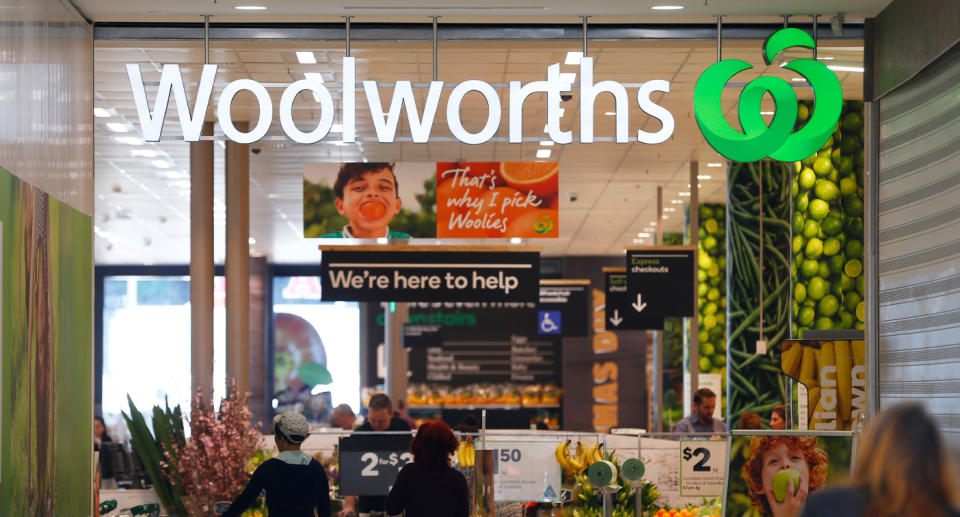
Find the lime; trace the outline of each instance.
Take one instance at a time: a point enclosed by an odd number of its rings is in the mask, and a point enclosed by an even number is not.
[[[700,345],[700,352],[701,356],[713,356],[715,352],[715,348],[713,344],[707,342]]]
[[[719,299],[719,304],[721,308],[725,308],[726,306],[726,297],[721,297],[720,301]]]
[[[709,289],[709,286],[704,283],[702,283],[698,285],[698,296],[702,298],[706,296]]]
[[[808,192],[801,192],[797,197],[796,203],[795,207],[797,211],[803,213],[807,211],[809,200]]]
[[[698,239],[701,241],[707,237],[707,234],[705,228],[701,227],[698,231]]]
[[[842,174],[848,174],[852,172],[854,167],[853,159],[849,156],[843,156],[835,168]]]
[[[840,233],[843,228],[842,219],[829,214],[820,224],[820,227],[826,236],[834,236]]]
[[[829,269],[832,274],[836,274],[841,272],[845,263],[845,256],[843,253],[839,253],[834,255],[829,258],[828,265]]]
[[[813,169],[807,167],[802,170],[799,175],[798,183],[801,189],[808,190],[814,186],[816,179],[816,175]]]
[[[861,301],[856,307],[855,312],[857,320],[861,322],[865,322],[865,302]]]
[[[853,279],[845,274],[840,273],[840,280],[841,288],[844,292],[849,291],[853,288]]]
[[[708,251],[713,251],[717,246],[718,242],[716,238],[712,236],[708,236],[703,242],[704,249]]]
[[[813,165],[813,170],[816,176],[821,177],[826,177],[833,168],[832,162],[829,156],[823,156],[818,158]]]
[[[814,320],[816,312],[813,308],[807,306],[803,306],[800,310],[797,317],[797,322],[801,325],[810,325]]]
[[[713,265],[712,263],[709,269],[708,268],[708,273],[711,278],[716,277],[718,277],[720,273],[720,269],[719,265],[715,262]]]
[[[792,303],[792,313],[795,319],[798,315],[800,305],[794,300]]]
[[[823,242],[818,238],[812,238],[807,241],[804,252],[806,257],[812,259],[817,259],[822,255],[823,251]]]
[[[847,220],[846,226],[846,230],[848,234],[859,236],[863,235],[864,231],[863,220],[861,217],[852,217]]]
[[[712,363],[708,357],[701,357],[699,360],[699,367],[701,372],[708,372],[712,367]]]
[[[699,253],[698,264],[701,269],[708,269],[713,262],[711,258],[708,254],[704,253]]]
[[[801,235],[795,235],[792,241],[792,247],[793,253],[797,253],[804,249],[803,248],[805,243],[805,238]]]
[[[862,296],[864,296],[864,278],[861,276],[857,277],[856,277],[854,281],[855,285],[856,292],[857,292]]]
[[[698,269],[698,281],[702,283],[707,281],[707,271],[706,271],[702,269]]]
[[[831,155],[832,151],[832,149],[821,148],[821,150],[819,150],[817,154],[818,158],[827,157],[828,159]]]
[[[823,317],[817,318],[814,327],[817,330],[831,330],[834,328],[833,321],[828,317]]]
[[[849,312],[845,310],[840,310],[839,313],[840,323],[839,328],[844,329],[849,329],[853,327],[854,321],[854,316]]]
[[[710,288],[707,295],[707,299],[710,301],[715,301],[719,300],[720,296],[719,288],[714,287]]]
[[[709,330],[709,341],[721,341],[724,336],[724,329],[722,326],[724,323],[723,313],[716,313],[717,322],[717,326]],[[719,348],[723,348],[720,345]]]
[[[806,287],[802,283],[797,283],[794,288],[794,299],[797,303],[805,301],[807,296],[806,291]]]
[[[811,278],[817,276],[819,272],[819,264],[816,260],[806,259],[802,261],[800,268],[800,273],[803,278]]]
[[[839,309],[840,304],[836,296],[832,294],[827,294],[818,302],[818,312],[823,316],[832,316],[836,314]]]
[[[792,230],[794,234],[801,234],[802,232],[805,221],[803,214],[799,212],[794,212],[792,220]]]
[[[707,331],[703,330],[698,333],[699,342],[705,342],[709,340],[709,335]]]
[[[843,197],[846,198],[856,193],[857,189],[857,185],[856,180],[852,177],[847,176],[841,179],[840,184],[840,192]]]
[[[856,310],[856,308],[863,299],[856,291],[846,293],[843,300],[843,304],[846,309],[852,312]]]
[[[856,239],[851,239],[846,243],[845,250],[846,253],[849,258],[858,258],[862,257],[863,250],[863,246],[861,241]],[[855,275],[849,275],[852,276],[857,276]]]
[[[713,234],[717,232],[719,225],[716,219],[710,218],[704,222],[704,226],[709,234]]]
[[[835,168],[830,171],[831,172],[827,175],[826,179],[835,184],[838,182],[840,173],[838,169]]]
[[[832,182],[824,179],[820,179],[815,182],[814,191],[817,197],[824,200],[824,201],[831,202],[837,199],[840,195],[840,191],[837,186]]]
[[[721,353],[714,356],[713,359],[715,366],[722,367],[726,366],[726,358],[725,354]],[[725,369],[720,371],[725,374]]]
[[[810,201],[808,207],[808,213],[814,220],[819,221],[824,219],[829,213],[830,208],[828,203],[821,199],[815,199]]]
[[[865,326],[863,322],[856,322],[854,328],[858,330],[864,330],[864,328]]]
[[[826,239],[823,244],[823,255],[830,257],[834,256],[840,251],[841,247],[840,240],[834,237]]]
[[[699,216],[701,220],[706,220],[714,216],[714,210],[709,206],[702,203],[699,207]]]
[[[841,281],[840,279],[836,279],[831,282],[831,293],[836,296],[838,300],[843,298],[843,294],[844,292],[842,288]]]
[[[844,116],[841,122],[841,126],[845,131],[853,133],[859,131],[863,126],[863,120],[861,115],[854,111]]]
[[[710,302],[705,306],[704,310],[704,314],[707,315],[712,315],[716,313],[718,309],[718,306],[716,302]]]
[[[798,180],[796,177],[794,177],[791,184],[791,188],[790,192],[796,193],[800,191]]]
[[[832,148],[834,141],[834,139],[832,135],[823,145],[820,149],[828,149]]]
[[[840,148],[834,148],[831,152],[831,157],[832,163],[837,164],[842,156],[842,152]],[[835,135],[835,141],[840,139],[838,135]]]
[[[847,214],[851,216],[859,217],[863,215],[863,203],[860,198],[852,195],[849,199],[845,200],[844,204],[844,208]]]
[[[816,276],[811,278],[807,285],[807,294],[810,299],[814,301],[819,301],[828,293],[829,285],[824,278]]]
[[[712,276],[711,276],[708,282],[710,286],[717,287],[720,285],[721,280],[724,280],[718,275],[714,275]],[[715,265],[711,267],[711,270],[716,267]]]
[[[825,279],[830,277],[830,273],[829,264],[828,260],[821,260],[818,264],[818,276]]]
[[[856,259],[852,259],[847,262],[844,267],[844,274],[850,277],[855,278],[859,276],[862,271],[862,263]]]
[[[809,109],[806,105],[802,103],[798,105],[798,110],[797,119],[802,122],[806,121],[809,116]]]
[[[812,219],[807,219],[804,223],[802,234],[803,237],[809,239],[817,236],[820,230],[818,222]]]

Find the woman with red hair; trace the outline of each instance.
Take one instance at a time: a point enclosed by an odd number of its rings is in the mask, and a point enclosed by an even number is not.
[[[450,457],[456,450],[458,442],[452,430],[442,422],[437,421],[423,423],[419,428],[410,448],[415,460],[402,468],[387,498],[385,508],[388,515],[398,515],[404,512],[406,517],[469,517],[468,488],[464,476],[450,466]]]

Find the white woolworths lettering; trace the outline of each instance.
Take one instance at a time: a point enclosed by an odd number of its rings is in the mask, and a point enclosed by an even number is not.
[[[163,65],[153,109],[149,107],[139,65],[127,64],[126,68],[144,139],[150,141],[160,141],[171,90],[174,96],[184,141],[198,141],[213,89],[217,66],[204,64],[192,112],[189,107],[179,64]],[[364,81],[363,85],[379,143],[393,143],[400,118],[401,108],[405,108],[412,141],[419,143],[428,143],[444,85],[442,81],[431,81],[422,115],[419,111],[410,81],[396,81],[389,109],[385,115],[375,81]],[[493,138],[500,126],[502,109],[499,96],[491,84],[478,80],[467,80],[454,87],[447,102],[446,121],[454,137],[467,144],[482,144]],[[321,83],[307,79],[296,81],[286,87],[280,99],[279,114],[282,129],[286,136],[297,143],[314,144],[327,136],[332,126],[335,107],[329,90]],[[247,144],[263,138],[269,129],[273,115],[272,101],[265,87],[251,79],[239,79],[228,84],[220,94],[217,104],[217,117],[225,136],[232,141]],[[573,132],[560,130],[560,106],[562,93],[571,91],[572,84],[561,81],[559,63],[547,67],[547,80],[522,84],[518,81],[509,82],[509,143],[522,143],[522,115],[524,101],[533,93],[547,93],[547,132],[554,142],[564,144],[573,142]],[[627,91],[623,85],[614,81],[593,82],[593,58],[582,58],[581,63],[580,142],[594,142],[594,105],[599,94],[608,93],[614,96],[616,110],[616,143],[628,143],[629,111]],[[674,119],[669,110],[651,101],[652,92],[670,93],[670,83],[664,80],[652,80],[642,84],[637,93],[637,105],[646,113],[659,120],[662,126],[658,132],[637,131],[637,141],[648,144],[665,142],[674,132]],[[355,58],[344,57],[342,67],[342,143],[356,142],[356,81]],[[242,90],[250,91],[257,98],[259,109],[257,124],[248,132],[239,132],[233,123],[230,110],[234,97]],[[464,128],[460,115],[460,106],[465,96],[472,92],[483,94],[488,106],[487,122],[478,133],[470,133]],[[297,127],[292,116],[293,104],[299,94],[310,90],[322,109],[320,121],[312,131],[304,132]]]

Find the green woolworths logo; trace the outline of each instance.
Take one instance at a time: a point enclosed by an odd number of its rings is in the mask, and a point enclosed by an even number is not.
[[[710,66],[698,80],[694,91],[694,104],[696,119],[707,142],[722,155],[734,161],[749,162],[769,157],[781,161],[799,161],[810,156],[820,149],[836,128],[842,108],[842,90],[836,75],[824,65],[813,59],[796,59],[783,66],[804,76],[813,89],[815,108],[808,121],[800,130],[793,132],[798,117],[798,103],[796,94],[790,84],[778,77],[760,77],[748,83],[740,95],[738,111],[742,132],[731,127],[724,118],[721,103],[721,96],[724,86],[734,75],[753,67],[743,60],[727,59]],[[763,54],[765,63],[769,65],[780,52],[791,47],[815,48],[815,43],[810,35],[798,28],[785,28],[771,35],[764,43]],[[768,126],[761,116],[761,100],[767,92],[772,96],[776,106],[774,118]]]

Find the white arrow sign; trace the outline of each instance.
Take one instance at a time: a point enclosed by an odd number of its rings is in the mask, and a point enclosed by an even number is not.
[[[609,318],[611,322],[614,326],[618,326],[622,323],[623,319],[619,315],[619,310],[615,308],[614,312],[614,316],[611,318]]]
[[[631,305],[638,312],[642,312],[648,304],[642,302],[642,296],[639,292],[637,295],[637,301]]]

